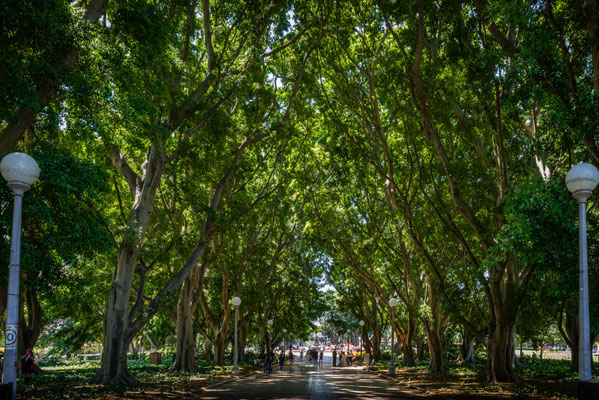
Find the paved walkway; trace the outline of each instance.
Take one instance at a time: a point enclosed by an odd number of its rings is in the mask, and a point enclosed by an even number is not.
[[[423,396],[405,390],[385,380],[362,371],[359,367],[332,368],[330,363],[324,363],[322,367],[301,364],[292,366],[285,366],[283,373],[278,371],[278,364],[271,375],[260,372],[230,383],[207,390],[200,398],[205,399],[314,399],[320,400],[333,399],[415,399],[422,398]]]

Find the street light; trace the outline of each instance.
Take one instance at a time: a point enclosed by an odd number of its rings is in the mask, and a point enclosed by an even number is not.
[[[232,370],[232,374],[236,376],[239,375],[238,360],[238,308],[241,303],[241,299],[238,297],[232,297],[232,303],[235,309],[235,317],[234,340],[234,365]]]
[[[283,351],[287,350],[286,349],[287,343],[286,344],[287,340],[287,336],[286,338],[287,333],[287,329],[283,329]]]
[[[590,326],[589,319],[589,301],[588,278],[587,246],[586,229],[586,202],[599,182],[599,172],[595,166],[587,163],[581,163],[571,168],[566,177],[566,185],[568,189],[578,201],[579,207],[579,381],[591,380]]]
[[[397,305],[398,305],[399,301],[395,298],[391,298],[388,303],[391,308],[391,361],[389,369],[389,374],[391,375],[395,375],[394,354],[394,310]]]
[[[16,399],[18,323],[19,319],[19,289],[20,267],[21,223],[22,202],[24,194],[39,177],[40,170],[36,161],[27,154],[15,152],[5,156],[0,163],[0,170],[3,177],[7,180],[9,188],[12,190],[14,199],[13,217],[11,239],[10,265],[8,286],[5,343],[5,350],[3,383],[12,384],[12,399]]]
[[[364,330],[365,321],[361,320],[360,319],[359,324],[361,328],[360,348],[360,353],[362,364],[364,364],[363,344],[364,333],[363,328]]]

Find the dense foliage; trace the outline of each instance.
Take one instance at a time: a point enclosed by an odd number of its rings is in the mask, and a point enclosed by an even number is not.
[[[197,371],[199,358],[221,365],[227,362],[235,315],[231,297],[242,297],[239,315],[241,348],[255,346],[262,352],[285,341],[284,328],[296,338],[306,338],[316,329],[332,339],[349,329],[358,333],[377,361],[390,318],[389,297],[399,298],[392,330],[397,336],[403,364],[409,367],[426,357],[433,372],[445,370],[452,343],[461,342],[459,361],[473,362],[477,347],[486,360],[485,377],[492,382],[519,380],[514,364],[516,340],[537,341],[558,333],[573,350],[572,371],[577,370],[577,289],[576,208],[562,181],[569,168],[580,160],[599,165],[599,46],[597,1],[348,1],[128,1],[42,1],[4,1],[0,6],[0,155],[19,150],[35,156],[42,169],[40,180],[25,197],[23,252],[23,342],[32,347],[41,335],[44,347],[53,343],[66,353],[102,345],[102,361],[93,380],[103,384],[134,384],[124,356],[131,349],[175,348],[174,370]],[[1,256],[8,261],[11,212],[11,192],[0,189]],[[592,197],[588,214],[591,277],[597,277],[597,212]],[[599,335],[599,297],[591,296],[592,337]]]

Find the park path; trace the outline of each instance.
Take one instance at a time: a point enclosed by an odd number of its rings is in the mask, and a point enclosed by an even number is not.
[[[421,399],[425,396],[410,392],[371,374],[364,372],[358,367],[332,368],[331,363],[324,362],[322,366],[298,364],[292,366],[286,365],[283,371],[279,373],[277,365],[272,374],[256,373],[242,379],[209,389],[198,398],[209,400],[230,399],[315,399],[319,400],[342,399]]]

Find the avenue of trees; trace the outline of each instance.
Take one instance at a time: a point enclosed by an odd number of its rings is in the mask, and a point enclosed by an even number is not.
[[[0,3],[0,157],[17,150],[31,154],[41,166],[40,179],[24,198],[20,351],[35,346],[43,330],[74,352],[91,342],[102,343],[102,360],[94,381],[104,384],[126,384],[136,381],[127,371],[127,351],[141,341],[156,349],[169,339],[176,348],[173,370],[195,371],[199,357],[223,366],[233,338],[233,296],[242,297],[239,319],[240,345],[256,344],[262,351],[283,341],[283,329],[305,339],[318,319],[348,317],[325,326],[334,335],[365,320],[363,340],[376,360],[390,313],[388,298],[400,299],[393,328],[405,366],[414,366],[417,358],[427,357],[431,371],[443,371],[454,332],[460,333],[460,362],[475,362],[475,345],[485,353],[487,381],[516,381],[516,342],[535,340],[555,329],[572,349],[572,369],[577,371],[577,207],[563,184],[566,171],[581,160],[599,165],[599,1],[331,1],[327,0],[217,1],[204,0],[126,1],[7,0]],[[599,336],[597,211],[591,196],[588,213],[591,295],[591,341]],[[12,206],[10,190],[1,184],[2,255],[8,265]],[[3,270],[0,288],[0,311],[5,311],[7,269]],[[321,291],[325,284],[335,287],[335,293]]]

